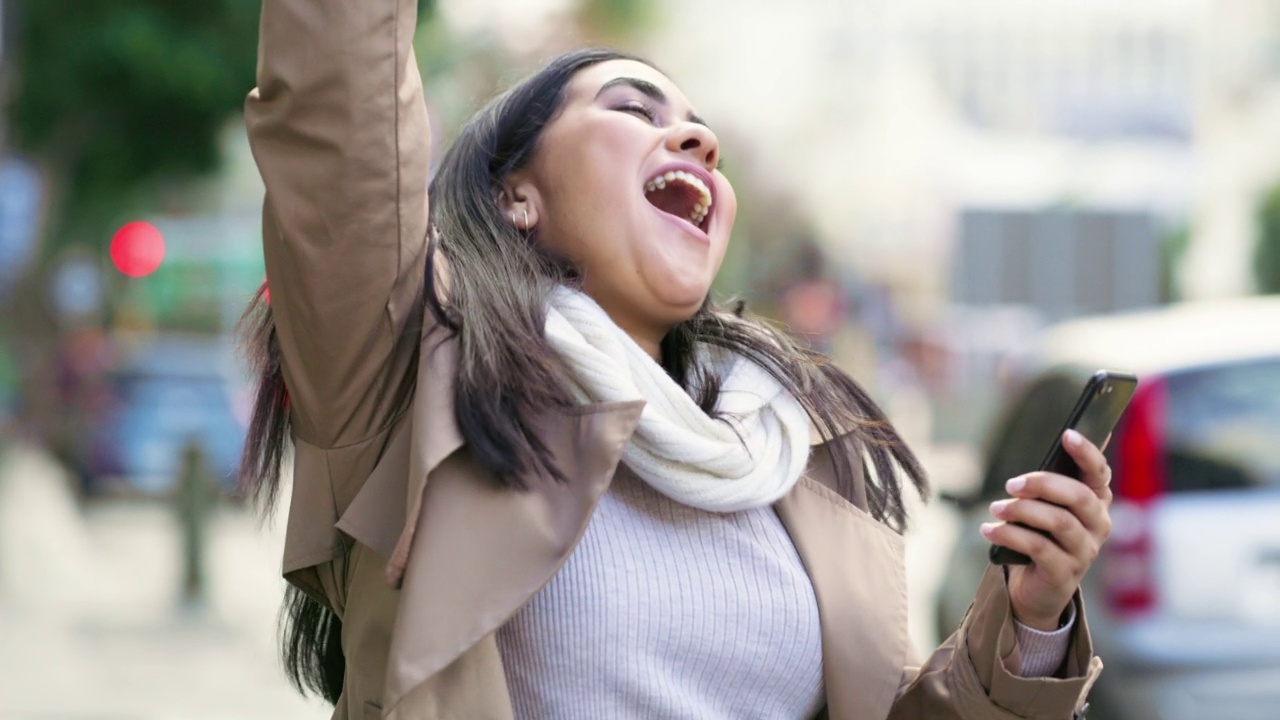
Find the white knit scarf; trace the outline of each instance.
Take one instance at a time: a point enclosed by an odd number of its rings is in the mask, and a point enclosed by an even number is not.
[[[596,402],[646,400],[639,424],[623,454],[623,462],[655,489],[682,504],[714,512],[730,512],[772,505],[793,487],[806,467],[809,455],[810,428],[808,416],[798,401],[757,364],[729,353],[720,366],[721,388],[717,409],[724,419],[714,419],[702,411],[691,397],[587,295],[562,287],[552,294],[544,334],[570,369],[581,399]],[[710,353],[703,351],[699,359],[710,363]]]

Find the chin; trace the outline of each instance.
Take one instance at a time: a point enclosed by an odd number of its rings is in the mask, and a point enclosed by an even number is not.
[[[709,292],[709,287],[699,293],[691,293],[687,295],[683,293],[677,297],[664,298],[663,304],[671,310],[671,317],[676,322],[683,322],[693,317],[702,307]]]
[[[663,304],[674,307],[681,307],[691,305],[700,306],[710,291],[714,276],[704,268],[684,267],[670,267],[663,272],[646,273],[648,289],[654,299]]]

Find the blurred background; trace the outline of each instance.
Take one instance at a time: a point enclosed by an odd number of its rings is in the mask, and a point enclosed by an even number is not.
[[[717,132],[741,209],[717,293],[738,296],[825,351],[870,389],[924,460],[942,502],[917,503],[909,543],[914,643],[927,650],[950,620],[945,601],[959,554],[978,552],[975,509],[999,457],[1000,438],[1043,380],[1111,362],[1160,380],[1112,463],[1162,469],[1119,489],[1117,532],[1140,548],[1111,563],[1098,582],[1136,582],[1151,596],[1145,606],[1100,585],[1096,614],[1117,640],[1116,662],[1178,678],[1098,711],[1108,717],[1182,717],[1188,666],[1199,668],[1218,710],[1193,717],[1280,717],[1270,696],[1221,715],[1222,667],[1245,668],[1280,686],[1280,658],[1265,648],[1237,652],[1235,637],[1280,637],[1280,531],[1246,531],[1229,553],[1248,560],[1217,581],[1223,593],[1188,609],[1169,601],[1179,560],[1214,545],[1176,551],[1161,545],[1166,515],[1211,504],[1231,526],[1224,501],[1250,506],[1258,529],[1276,524],[1280,475],[1280,308],[1259,296],[1280,292],[1280,0],[791,0],[424,0],[417,44],[440,148],[489,96],[564,48],[609,44],[648,56],[680,85]],[[283,522],[260,522],[231,492],[252,393],[231,330],[264,275],[257,218],[263,190],[245,140],[240,106],[253,81],[259,0],[0,0],[0,647],[0,718],[327,718],[322,704],[295,696],[278,668],[274,630]],[[1211,457],[1240,473],[1182,488],[1173,456]],[[1031,405],[1048,411],[1049,437],[1075,395]],[[1166,640],[1195,626],[1218,640],[1172,648]],[[1168,413],[1199,422],[1180,437]],[[1038,435],[1018,445],[1043,453]]]

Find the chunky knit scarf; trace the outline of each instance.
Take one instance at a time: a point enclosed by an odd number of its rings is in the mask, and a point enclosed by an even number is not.
[[[639,424],[623,455],[623,462],[652,487],[679,503],[714,512],[729,512],[772,505],[793,487],[808,464],[810,421],[800,403],[762,368],[746,359],[726,353],[717,368],[722,383],[717,409],[720,419],[714,419],[702,411],[692,398],[587,295],[562,287],[552,294],[544,334],[569,368],[581,400],[595,402],[646,400]],[[703,351],[699,360],[711,363],[712,353]]]

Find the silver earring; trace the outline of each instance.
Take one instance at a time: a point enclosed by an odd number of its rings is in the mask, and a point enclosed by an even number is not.
[[[524,217],[524,229],[526,232],[530,230],[530,223],[528,214],[526,210],[522,210]]]
[[[512,211],[511,214],[511,221],[512,225],[518,229],[518,227],[516,219],[516,215],[514,211]]]

